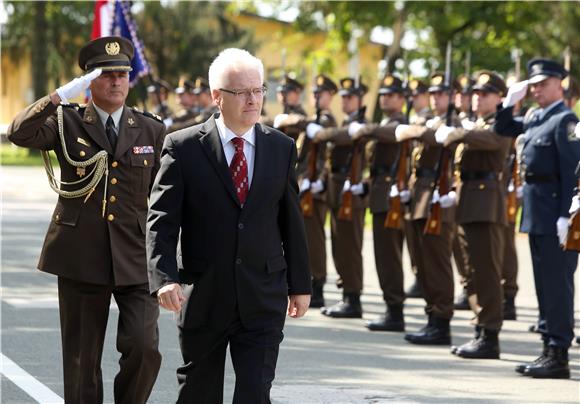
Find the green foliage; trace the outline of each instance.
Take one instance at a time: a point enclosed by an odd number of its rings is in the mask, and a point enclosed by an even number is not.
[[[0,165],[5,166],[43,166],[43,159],[37,150],[23,148],[9,143],[2,143],[0,146]],[[54,167],[58,167],[59,164],[55,154],[51,150],[50,155],[51,161]]]

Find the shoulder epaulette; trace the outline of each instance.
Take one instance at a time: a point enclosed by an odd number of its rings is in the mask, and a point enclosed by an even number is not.
[[[131,109],[135,112],[139,113],[152,119],[156,120],[161,123],[163,123],[163,119],[158,115],[147,111],[143,111],[136,107],[131,107]]]
[[[73,108],[78,110],[81,106],[81,104],[75,103],[65,103],[61,102],[60,104],[62,107],[69,108]],[[85,104],[83,104],[82,107],[85,107]]]

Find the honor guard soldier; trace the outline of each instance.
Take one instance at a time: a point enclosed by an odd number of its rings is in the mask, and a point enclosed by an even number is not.
[[[372,331],[404,331],[403,303],[405,298],[402,259],[404,232],[404,210],[410,196],[407,186],[407,172],[410,144],[398,144],[395,135],[395,130],[398,125],[407,123],[407,117],[401,112],[406,101],[402,80],[388,73],[384,78],[379,89],[379,103],[384,117],[379,124],[361,124],[354,122],[349,125],[349,132],[354,132],[353,141],[361,139],[367,143],[368,162],[370,177],[367,181],[369,189],[369,208],[373,217],[373,235],[375,263],[380,285],[386,305],[386,313],[377,319],[367,322],[366,327]]]
[[[460,120],[468,119],[471,120],[473,119],[472,103],[473,86],[475,82],[472,78],[465,74],[464,74],[457,77],[457,81],[461,87],[461,91],[457,92],[455,96],[455,106],[458,111],[458,116]]]
[[[170,118],[173,114],[173,112],[167,103],[169,94],[171,92],[172,88],[167,82],[161,79],[157,79],[152,82],[147,88],[148,98],[150,105],[152,105],[152,112],[160,117],[164,120]],[[166,126],[168,126],[172,123],[168,121]]]
[[[198,98],[194,91],[195,86],[192,81],[185,79],[181,79],[179,85],[175,90],[178,101],[178,103],[182,108],[171,117],[171,123],[167,130],[167,134],[193,124],[193,121],[198,114],[199,109],[198,104]]]
[[[327,265],[325,223],[328,210],[323,182],[320,178],[322,175],[326,158],[326,143],[313,143],[312,139],[317,130],[324,128],[335,128],[337,123],[330,109],[332,100],[338,89],[335,83],[327,76],[321,74],[316,76],[312,94],[315,107],[315,114],[312,120],[313,124],[305,131],[299,153],[307,156],[302,159],[304,168],[299,161],[297,171],[301,172],[300,193],[309,251],[309,258],[312,277],[312,293],[310,307],[320,308],[325,305],[323,290],[327,275]]]
[[[523,206],[520,231],[528,233],[538,302],[546,320],[546,329],[542,336],[544,347],[542,354],[533,362],[517,366],[516,371],[526,376],[537,378],[569,378],[568,350],[574,335],[574,275],[578,260],[578,252],[562,250],[568,228],[569,208],[576,181],[574,171],[580,158],[580,141],[573,135],[578,119],[564,103],[562,80],[569,74],[560,63],[546,59],[533,59],[527,64],[528,80],[514,84],[510,89],[502,105],[498,108],[495,131],[503,135],[514,137],[526,133],[522,154],[522,167],[524,171]],[[514,104],[525,96],[528,88],[539,107],[523,120],[512,117],[512,112]]]
[[[402,141],[414,139],[420,142],[413,152],[413,168],[409,186],[411,192],[410,213],[412,235],[408,240],[416,245],[410,249],[419,253],[415,256],[419,279],[426,302],[427,325],[417,332],[408,334],[404,337],[408,342],[426,345],[449,345],[451,341],[449,324],[453,314],[453,293],[454,283],[451,263],[452,245],[454,233],[455,200],[454,191],[440,195],[435,187],[444,179],[449,185],[452,181],[450,169],[439,168],[443,149],[435,140],[435,130],[445,122],[447,111],[449,107],[453,90],[460,91],[457,81],[446,85],[443,73],[437,73],[432,76],[429,89],[432,110],[437,116],[426,122],[426,126],[412,125],[399,125],[396,130],[397,140]],[[439,234],[425,234],[427,221],[430,216],[431,204],[439,203],[442,209],[439,220],[440,230]],[[460,124],[454,110],[452,116],[452,126],[459,126]]]
[[[206,78],[201,77],[197,77],[194,83],[193,93],[197,96],[197,101],[199,110],[199,114],[195,118],[191,124],[199,124],[207,121],[210,117],[219,112],[218,108],[213,101],[210,90],[209,84]]]
[[[504,250],[504,237],[507,224],[506,197],[502,175],[510,146],[510,140],[493,132],[492,127],[495,117],[496,106],[506,91],[505,83],[499,75],[490,71],[482,71],[477,74],[477,80],[473,88],[473,106],[477,116],[476,123],[464,118],[461,128],[440,126],[435,135],[437,142],[446,147],[458,143],[455,153],[454,175],[461,180],[457,184],[458,202],[456,213],[456,220],[462,231],[459,233],[465,242],[469,267],[473,269],[468,291],[475,317],[475,338],[471,341],[451,350],[459,357],[479,359],[499,359],[500,351],[498,337],[502,324],[502,263],[503,255],[497,253]]]
[[[307,115],[306,113],[300,104],[301,100],[301,96],[304,88],[303,84],[288,75],[285,75],[279,84],[276,89],[277,93],[277,98],[283,108],[283,114],[289,114],[294,113],[305,116]]]
[[[67,403],[103,403],[101,359],[112,294],[119,308],[116,348],[121,354],[119,371],[114,380],[114,399],[116,403],[145,403],[154,384],[161,362],[161,356],[158,350],[158,302],[149,294],[145,242],[146,218],[149,191],[158,169],[165,128],[163,124],[151,115],[128,108],[125,103],[129,88],[129,73],[134,50],[132,42],[120,37],[102,37],[88,43],[79,52],[79,65],[87,74],[68,83],[28,107],[17,116],[8,130],[8,139],[20,146],[38,149],[48,157],[47,150],[55,150],[61,169],[60,181],[55,177],[50,163],[46,162],[51,186],[59,195],[44,242],[38,266],[39,270],[57,275],[62,342],[64,379],[64,398]],[[68,104],[68,100],[82,93],[87,87],[91,89],[92,99],[86,106]]]
[[[327,143],[327,159],[322,181],[325,187],[327,204],[331,212],[331,224],[332,252],[336,269],[340,278],[337,286],[343,287],[343,300],[335,305],[321,308],[322,314],[335,318],[362,318],[362,307],[360,301],[363,284],[363,267],[362,250],[365,203],[364,197],[366,192],[364,184],[361,182],[364,157],[364,152],[359,141],[354,142],[348,132],[349,123],[356,122],[365,123],[364,113],[366,109],[363,105],[363,98],[369,88],[355,78],[343,78],[340,82],[339,94],[342,98],[342,110],[346,116],[340,128],[323,128],[308,125],[316,143]]]

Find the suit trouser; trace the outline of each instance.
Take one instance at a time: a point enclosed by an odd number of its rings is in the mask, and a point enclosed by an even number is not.
[[[65,403],[103,403],[103,391],[101,365],[101,360],[111,298],[113,295],[119,309],[119,317],[117,330],[116,347],[121,354],[120,369],[114,380],[114,398],[116,403],[145,403],[151,392],[161,364],[161,356],[158,350],[158,332],[157,321],[159,314],[159,307],[155,297],[151,296],[147,284],[124,286],[105,286],[86,283],[58,277],[59,306],[62,338]]]
[[[529,234],[529,240],[535,281],[540,283],[535,286],[541,292],[538,296],[538,303],[541,311],[544,315],[547,331],[542,337],[550,345],[568,348],[574,336],[574,274],[578,261],[578,253],[561,249],[557,235],[539,235]]]
[[[418,219],[412,221],[413,239],[417,241],[415,251],[421,252],[416,257],[418,277],[423,288],[423,294],[426,301],[426,313],[442,319],[451,319],[453,315],[454,286],[453,273],[451,262],[453,235],[453,223],[442,222],[440,235],[422,234],[426,223],[426,219]]]
[[[462,286],[469,291],[470,290],[470,286],[472,270],[469,265],[469,258],[463,230],[460,225],[455,225],[453,243],[453,256]]]
[[[468,251],[469,265],[473,272],[471,276],[475,297],[470,296],[470,303],[476,315],[476,324],[487,330],[500,331],[503,320],[503,292],[501,282],[503,255],[496,252],[503,251],[504,246],[505,226],[500,224],[479,222],[481,223],[467,223],[460,225],[463,229]]]
[[[324,228],[327,211],[327,206],[324,201],[313,199],[313,213],[312,217],[304,217],[305,228],[309,250],[309,263],[313,279],[319,281],[325,282],[327,274],[326,259],[326,236]]]
[[[342,220],[338,219],[338,208],[331,209],[331,222],[332,252],[336,269],[342,280],[342,285],[344,293],[352,293],[361,294],[363,286],[363,271],[362,248],[364,225],[364,209],[352,209],[352,220]]]
[[[402,253],[404,234],[402,230],[397,229],[385,228],[384,224],[387,214],[387,212],[373,214],[373,233],[374,251],[376,268],[380,286],[383,293],[383,299],[389,305],[399,305],[403,304],[405,296],[404,289],[404,281],[402,263]]]
[[[245,329],[238,318],[225,330],[219,331],[203,328],[197,329],[179,328],[179,339],[184,364],[177,369],[177,375],[179,386],[179,395],[177,403],[190,404],[223,404],[224,373],[226,349],[229,343],[230,353],[236,377],[233,404],[265,404],[270,403],[270,389],[275,376],[275,371],[280,344],[283,338],[283,334],[281,328],[264,328],[253,330]]]
[[[502,268],[502,275],[504,296],[512,298],[516,296],[518,289],[517,279],[518,271],[518,261],[515,243],[515,223],[504,226],[505,235],[504,240],[505,240],[504,247],[504,256]]]

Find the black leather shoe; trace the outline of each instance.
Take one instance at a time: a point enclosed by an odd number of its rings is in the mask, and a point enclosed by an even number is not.
[[[524,376],[528,376],[534,378],[565,379],[570,379],[570,371],[568,361],[568,349],[560,347],[549,346],[545,357],[537,363],[526,367],[524,372]]]
[[[481,335],[481,327],[477,325],[476,325],[474,329],[474,336],[473,338],[469,343],[473,342],[478,339]],[[450,350],[450,351],[452,354],[456,354],[457,351],[460,346],[457,346],[453,345]]]
[[[312,279],[312,293],[309,308],[319,308],[324,307],[325,303],[323,293],[323,287],[325,282],[324,280],[320,280]]]
[[[403,314],[403,305],[388,305],[387,310],[384,316],[382,316],[377,319],[367,322],[365,326],[371,331],[389,331],[400,332],[404,331],[405,327],[404,319]]]
[[[527,367],[536,365],[544,359],[547,355],[548,351],[548,345],[544,344],[543,350],[541,355],[532,362],[524,363],[520,364],[516,366],[515,371],[520,374],[524,374]]]
[[[406,297],[409,298],[422,298],[423,296],[422,289],[416,277],[414,282],[411,286],[405,293]]]
[[[515,298],[513,297],[505,297],[505,298],[503,306],[503,312],[504,320],[516,320],[517,316],[516,315]]]
[[[498,331],[487,330],[483,329],[479,338],[473,340],[463,345],[458,347],[455,353],[458,357],[473,359],[499,359],[500,355],[499,348]]]
[[[333,318],[362,318],[362,307],[360,301],[360,295],[356,294],[348,294],[346,292],[343,296],[343,301],[340,302],[330,307],[322,308],[321,311],[322,314]]]
[[[410,333],[405,335],[405,340],[411,343],[421,345],[451,345],[451,340],[449,324],[449,320],[432,317],[432,324],[424,327],[416,333]]]
[[[470,310],[469,302],[468,301],[468,295],[466,289],[463,289],[462,292],[457,298],[454,303],[454,309],[457,310]]]

